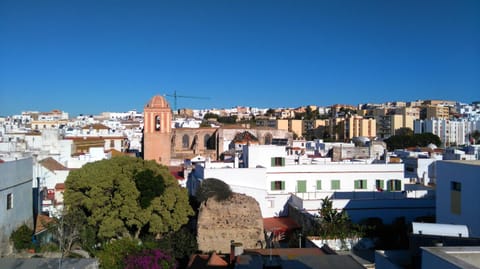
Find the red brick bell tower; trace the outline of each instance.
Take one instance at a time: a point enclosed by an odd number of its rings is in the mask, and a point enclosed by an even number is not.
[[[156,95],[144,106],[144,131],[143,135],[144,143],[144,160],[155,160],[157,163],[165,165],[170,165],[171,153],[171,132],[172,112],[168,103],[164,97]]]

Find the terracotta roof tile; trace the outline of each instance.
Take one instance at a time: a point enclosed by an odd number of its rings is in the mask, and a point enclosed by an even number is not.
[[[49,217],[41,214],[37,216],[35,231],[35,234],[37,234],[47,230],[47,225],[52,222],[54,221],[54,219]]]
[[[104,125],[99,123],[94,123],[96,124],[87,125],[81,128],[84,129],[92,129],[96,130],[105,129],[110,129],[110,128]]]
[[[208,261],[207,265],[210,266],[228,266],[228,262],[227,262],[219,256],[214,252],[215,253],[212,253]]]
[[[53,172],[53,171],[64,170],[69,170],[69,169],[51,157],[49,157],[40,161],[39,163],[47,169]]]
[[[272,217],[270,218],[264,218],[263,221],[264,225],[264,229],[267,231],[279,231],[284,232],[291,231],[302,227],[291,218],[289,217]]]

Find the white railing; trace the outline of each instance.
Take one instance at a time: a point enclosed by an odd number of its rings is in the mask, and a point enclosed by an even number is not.
[[[411,197],[417,198],[434,199],[430,196],[425,196],[425,191],[410,191],[407,197],[407,192],[403,191],[347,191],[325,192],[320,192],[297,192],[291,193],[303,200],[318,200],[323,199],[328,196],[332,199],[346,199],[357,200],[362,199],[366,200],[389,199],[405,199]],[[418,192],[418,195],[415,193]]]

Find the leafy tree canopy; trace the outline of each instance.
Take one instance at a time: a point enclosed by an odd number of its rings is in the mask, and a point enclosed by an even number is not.
[[[344,239],[348,237],[354,236],[358,236],[362,235],[363,231],[363,227],[352,223],[345,211],[340,212],[333,208],[333,201],[328,197],[326,197],[320,201],[322,201],[322,205],[318,212],[320,216],[318,220],[316,229],[315,233],[323,238],[333,238]]]
[[[70,209],[78,208],[86,214],[88,224],[98,228],[97,237],[106,240],[114,238],[127,237],[139,238],[141,233],[162,234],[180,229],[182,225],[188,222],[188,217],[194,214],[189,204],[187,191],[180,186],[165,166],[158,165],[155,161],[147,161],[137,158],[122,156],[87,164],[80,169],[71,171],[66,181],[66,190],[64,196],[65,205]]]
[[[414,131],[410,128],[406,127],[402,127],[402,128],[397,129],[395,132],[396,135],[407,136],[412,136],[414,135]]]
[[[202,181],[201,184],[196,191],[195,195],[200,203],[206,200],[211,197],[215,197],[216,200],[219,201],[228,199],[232,194],[232,192],[229,185],[222,181],[218,179],[214,178],[207,178]]]
[[[403,135],[395,135],[390,137],[384,141],[387,145],[388,150],[392,151],[396,149],[401,149],[409,147],[414,147],[418,146],[420,147],[424,147],[432,143],[437,146],[441,146],[441,141],[439,137],[431,133],[421,133],[423,134]]]

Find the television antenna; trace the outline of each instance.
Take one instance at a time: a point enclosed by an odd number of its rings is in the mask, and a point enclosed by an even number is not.
[[[174,111],[178,110],[177,109],[177,98],[183,98],[200,99],[209,99],[209,97],[192,96],[180,95],[177,94],[176,90],[172,93],[174,94],[165,94],[165,96],[173,97],[174,101]]]

